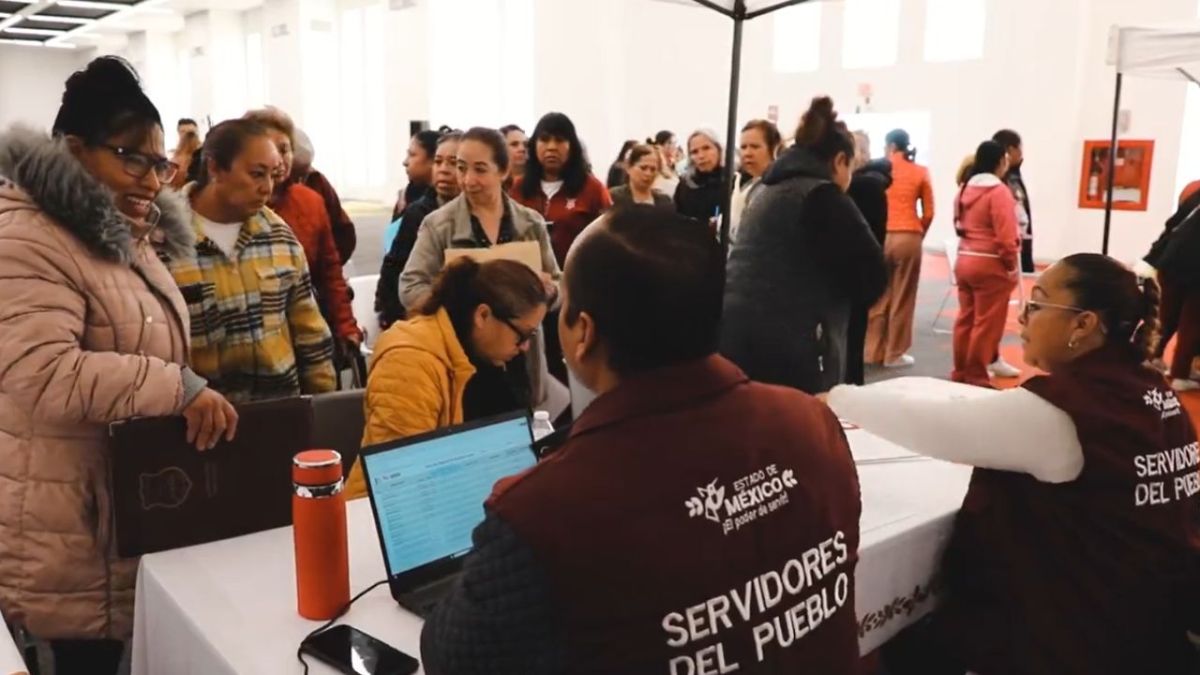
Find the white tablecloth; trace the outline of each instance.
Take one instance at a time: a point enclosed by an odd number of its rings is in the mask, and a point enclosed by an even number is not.
[[[301,674],[295,651],[304,636],[320,624],[303,619],[296,613],[292,529],[284,528],[219,542],[146,556],[142,560],[137,589],[131,675]],[[859,567],[857,571],[857,611],[860,622],[860,647],[863,653],[872,651],[933,608],[930,586],[969,478],[968,468],[922,459],[910,459],[907,452],[858,430],[848,433],[859,465],[863,505]],[[419,658],[420,619],[397,606],[385,585],[361,598],[343,621]],[[348,505],[351,588],[354,594],[385,577],[383,562],[368,500],[359,500]],[[312,674],[330,674],[335,671],[310,659]]]
[[[0,675],[23,675],[27,673],[27,667],[20,652],[8,631],[4,627],[4,618],[0,614]]]

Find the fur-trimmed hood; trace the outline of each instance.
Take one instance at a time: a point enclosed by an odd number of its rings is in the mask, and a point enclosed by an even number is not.
[[[134,259],[134,241],[128,220],[116,209],[111,191],[93,178],[68,150],[66,142],[19,124],[0,134],[0,212],[24,207],[23,202],[31,202],[101,257],[129,265]],[[172,256],[194,256],[195,233],[191,225],[190,207],[182,195],[165,186],[154,202],[161,212],[153,237],[159,246]]]

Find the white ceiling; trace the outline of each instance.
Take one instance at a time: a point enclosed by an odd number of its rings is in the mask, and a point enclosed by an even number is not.
[[[113,38],[124,38],[127,34],[145,31],[159,31],[172,32],[182,30],[185,16],[197,12],[211,10],[243,11],[261,6],[262,0],[0,0],[0,42],[50,47],[92,46]]]
[[[0,0],[0,42],[43,47],[89,47],[114,39],[124,39],[128,34],[144,31],[172,32],[182,30],[185,16],[196,12],[214,10],[244,11],[260,6],[264,0]],[[732,15],[741,1],[747,16],[753,17],[790,5],[813,0],[658,0],[707,7]]]

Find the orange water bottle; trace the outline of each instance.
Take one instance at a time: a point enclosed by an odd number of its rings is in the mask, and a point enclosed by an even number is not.
[[[297,454],[293,461],[293,517],[298,611],[301,616],[314,620],[328,620],[334,618],[350,599],[346,510],[341,455],[334,450],[309,450]]]

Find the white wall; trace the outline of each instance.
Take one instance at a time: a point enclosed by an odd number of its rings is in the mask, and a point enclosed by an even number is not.
[[[642,139],[666,127],[682,137],[702,125],[724,133],[732,26],[728,19],[698,6],[649,0],[484,0],[418,0],[410,4],[374,0],[266,0],[261,8],[242,14],[203,12],[189,16],[181,33],[134,35],[122,53],[141,67],[150,92],[167,117],[212,115],[214,122],[266,101],[287,110],[315,140],[318,164],[348,197],[390,200],[405,180],[403,165],[410,119],[463,126],[520,123],[530,130],[540,113],[558,109],[574,118],[598,174],[603,174],[624,138]],[[844,3],[822,3],[819,70],[803,74],[776,74],[773,63],[774,17],[761,18],[746,25],[739,124],[776,106],[786,135],[814,95],[831,94],[844,113],[854,112],[859,84],[872,84],[874,113],[928,111],[932,131],[919,159],[932,168],[939,207],[931,244],[950,236],[954,173],[963,157],[1001,126],[1017,129],[1026,140],[1026,174],[1034,207],[1037,256],[1045,260],[1100,246],[1103,212],[1077,209],[1082,141],[1108,138],[1114,73],[1105,63],[1108,29],[1113,23],[1194,21],[1197,0],[990,0],[983,59],[962,62],[925,63],[925,0],[901,0],[897,64],[886,68],[847,70],[842,67]],[[1142,253],[1173,207],[1179,170],[1185,87],[1180,83],[1128,80],[1124,99],[1133,119],[1127,137],[1157,140],[1149,212],[1118,212],[1113,219],[1112,253],[1127,260]],[[84,56],[67,52],[0,47],[0,123],[21,117],[48,120],[56,107],[63,80]],[[261,34],[265,97],[246,90],[245,35]],[[26,63],[36,54],[40,68],[31,72]]]
[[[1196,16],[1196,0],[989,0],[984,59],[934,64],[924,62],[925,0],[902,0],[898,63],[885,69],[842,69],[843,4],[831,1],[823,4],[820,69],[812,74],[776,74],[773,67],[773,17],[746,24],[739,122],[767,115],[769,105],[779,106],[781,128],[787,136],[814,95],[831,94],[844,114],[853,112],[860,82],[873,85],[873,112],[930,111],[932,148],[924,148],[918,160],[931,166],[939,208],[930,244],[952,236],[951,205],[955,193],[954,175],[962,159],[999,128],[1011,127],[1023,134],[1028,159],[1025,170],[1033,202],[1038,258],[1053,260],[1075,251],[1100,249],[1103,213],[1077,209],[1082,140],[1109,136],[1114,74],[1105,63],[1108,29],[1113,23],[1193,21]],[[606,0],[605,12],[588,14],[588,32],[539,31],[538,111],[559,107],[576,118],[598,171],[605,170],[624,137],[642,138],[664,127],[685,135],[697,126],[709,125],[724,133],[732,22],[704,9],[640,0]],[[1143,254],[1173,208],[1185,85],[1167,82],[1127,81],[1124,101],[1133,114],[1129,137],[1157,140],[1149,212],[1116,214],[1110,252],[1128,260]],[[586,13],[590,0],[542,0],[539,16],[549,24]]]
[[[16,46],[0,45],[0,131],[18,122],[49,130],[59,107],[66,79],[85,63],[77,53],[68,50],[40,49]]]

